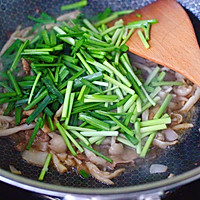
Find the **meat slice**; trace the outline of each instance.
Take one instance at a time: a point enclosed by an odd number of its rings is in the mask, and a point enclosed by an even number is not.
[[[48,134],[52,139],[50,141],[49,148],[57,153],[65,153],[67,151],[67,147],[65,142],[61,135],[59,135],[53,132],[52,132]]]
[[[39,130],[36,136],[32,145],[32,147],[33,147],[38,150],[43,151],[47,151],[49,139],[49,136],[45,133],[43,131]],[[16,150],[19,151],[23,151],[25,150],[28,143],[32,134],[33,130],[26,130],[24,135],[22,141],[15,146]]]
[[[30,74],[30,70],[31,70],[29,63],[23,58],[22,59],[21,58],[22,62],[23,69],[26,75]]]

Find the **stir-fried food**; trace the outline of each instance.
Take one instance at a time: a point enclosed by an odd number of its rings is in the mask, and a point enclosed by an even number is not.
[[[180,130],[194,127],[183,113],[189,113],[200,97],[200,89],[181,75],[166,68],[134,55],[129,55],[126,43],[131,36],[133,32],[137,31],[143,47],[149,49],[150,27],[156,23],[157,19],[140,20],[138,15],[138,20],[125,25],[123,20],[117,18],[121,15],[133,12],[132,10],[127,11],[113,12],[108,8],[103,12],[89,19],[78,11],[61,16],[56,19],[43,12],[39,18],[28,17],[37,23],[33,26],[23,29],[19,28],[13,33],[1,52],[2,69],[0,73],[0,137],[8,136],[15,141],[15,149],[22,152],[22,158],[30,163],[43,167],[38,180],[43,180],[49,165],[53,165],[59,173],[64,173],[73,168],[84,178],[88,178],[89,175],[106,184],[113,184],[112,179],[121,174],[126,169],[120,164],[134,164],[137,158],[144,159],[150,150],[156,146],[163,149],[176,144],[180,136]],[[62,7],[63,10],[85,6],[87,0],[79,3]],[[108,27],[107,23],[116,19],[114,26]]]

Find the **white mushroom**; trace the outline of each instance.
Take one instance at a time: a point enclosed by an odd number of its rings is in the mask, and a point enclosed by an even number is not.
[[[175,145],[178,141],[177,140],[175,141],[169,142],[163,141],[157,140],[159,139],[154,139],[153,141],[153,145],[158,146],[160,148],[165,149],[169,146],[171,145]]]
[[[156,138],[157,139],[161,141],[164,141],[165,139],[164,135],[162,133],[158,132],[157,131]]]
[[[58,158],[62,161],[64,161],[67,157],[67,153],[58,153],[56,154]]]
[[[48,142],[37,142],[35,145],[35,147],[39,150],[45,152],[43,151],[47,151],[48,147]]]
[[[0,115],[0,120],[9,121],[7,122],[12,122],[14,119],[14,117],[4,116]]]
[[[182,123],[184,124],[179,124],[172,127],[173,130],[178,130],[192,128],[193,126],[193,124],[189,123]]]
[[[86,165],[91,175],[92,175],[98,180],[109,185],[113,185],[114,183],[109,179],[112,179],[116,177],[122,173],[125,169],[123,168],[117,170],[112,173],[110,172],[104,172],[100,170],[97,166],[90,162],[86,162]]]
[[[13,121],[14,121],[14,117],[12,117],[0,115],[0,129],[5,129],[9,128],[9,123]]]
[[[183,118],[181,114],[175,113],[171,112],[173,113],[170,113],[171,121],[175,123],[176,124],[180,124],[183,120]]]
[[[56,168],[58,172],[63,173],[67,171],[67,169],[59,160],[55,154],[52,154],[52,157],[53,163]]]
[[[180,111],[183,112],[188,112],[194,105],[199,99],[200,97],[200,88],[196,86],[195,85],[196,89],[196,90],[194,94],[194,96],[193,94],[182,108]]]
[[[178,88],[175,88],[174,91],[178,96],[183,96],[184,97],[188,95],[192,92],[193,87],[192,86],[182,85],[183,86],[178,86]]]
[[[158,94],[158,95],[161,99],[165,99],[165,98],[167,95],[168,94],[164,91],[160,91]]]
[[[9,165],[9,166],[11,173],[19,175],[23,174],[20,172],[22,171],[17,170],[13,165]]]
[[[28,125],[27,124],[19,125],[21,126],[16,126],[13,128],[6,129],[0,130],[0,137],[4,136],[8,136],[18,132],[21,131],[33,129],[35,127],[35,123],[32,123]]]

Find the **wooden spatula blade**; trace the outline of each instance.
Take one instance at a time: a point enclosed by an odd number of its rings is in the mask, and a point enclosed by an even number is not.
[[[167,67],[171,69],[180,73],[199,86],[200,86],[200,52],[198,44],[192,24],[187,14],[183,8],[174,0],[159,0],[133,13],[122,17],[126,25],[129,22],[148,19],[157,19],[159,23],[153,24],[150,33],[151,37],[149,42],[150,46],[150,49],[145,49],[136,31],[132,36],[127,43],[131,52],[135,54]],[[140,19],[136,17],[136,13],[141,14],[142,18]]]

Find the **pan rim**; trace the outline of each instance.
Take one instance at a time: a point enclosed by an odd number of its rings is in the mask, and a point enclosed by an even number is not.
[[[144,184],[137,185],[133,186],[120,187],[114,188],[86,188],[76,187],[62,186],[41,182],[16,175],[2,169],[0,169],[0,180],[6,183],[23,189],[42,194],[55,196],[64,197],[69,194],[79,197],[83,197],[85,196],[89,197],[91,194],[94,198],[94,195],[102,195],[100,196],[107,195],[125,194],[132,193],[130,194],[142,193],[146,192],[151,193],[158,191],[162,191],[163,192],[181,185],[189,183],[200,178],[200,166],[196,168],[179,175],[175,176],[171,178]]]

